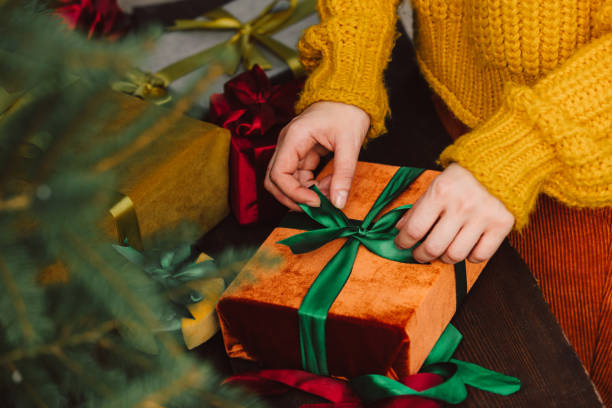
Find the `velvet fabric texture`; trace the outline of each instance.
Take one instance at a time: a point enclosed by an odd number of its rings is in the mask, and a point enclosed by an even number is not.
[[[326,326],[326,342],[329,370],[332,375],[350,378],[364,374],[384,374],[396,379],[416,373],[456,311],[454,267],[437,261],[427,265],[398,263],[384,259],[360,246],[351,276],[329,311]],[[343,244],[346,239],[337,239],[316,250],[300,255],[293,255],[289,248],[276,242],[302,231],[277,227],[266,240],[258,252],[224,294],[217,307],[228,357],[258,361],[268,368],[301,368],[297,311],[306,293],[317,275]],[[344,212],[350,219],[363,219],[398,167],[358,162],[354,182]],[[427,170],[401,195],[384,209],[381,213],[401,205],[414,203],[439,173]],[[466,264],[468,290],[474,283],[485,264]],[[265,258],[278,257],[280,265],[272,268]],[[331,163],[318,176],[323,177],[331,173]]]
[[[527,264],[537,280],[558,321],[590,375],[606,405],[612,407],[612,208],[590,209],[580,209],[567,207],[555,199],[541,195],[534,211],[530,216],[529,223],[521,233],[514,231],[507,238]],[[453,115],[439,98],[433,95],[434,105],[442,123],[453,140],[470,130]]]

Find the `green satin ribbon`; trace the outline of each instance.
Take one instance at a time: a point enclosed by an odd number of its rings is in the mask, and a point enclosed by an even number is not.
[[[509,395],[521,389],[521,382],[516,378],[495,372],[474,364],[451,358],[462,339],[462,335],[453,325],[449,324],[427,358],[420,372],[428,372],[440,375],[445,379],[443,383],[423,391],[416,391],[397,381],[381,375],[366,375],[355,378],[350,381],[351,387],[365,403],[369,403],[390,397],[407,396],[417,396],[436,399],[452,404],[457,404],[465,400],[467,393],[466,385],[486,391],[502,395]]]
[[[211,30],[237,30],[236,34],[228,40],[178,61],[154,73],[150,73],[134,70],[128,73],[126,80],[115,82],[112,89],[149,100],[161,105],[171,99],[167,92],[168,84],[202,67],[214,64],[220,65],[226,75],[233,75],[242,60],[248,70],[257,64],[263,69],[268,69],[273,66],[257,47],[256,43],[266,48],[278,56],[289,66],[295,77],[304,76],[304,71],[298,57],[297,51],[272,38],[271,35],[315,12],[316,8],[316,0],[284,0],[290,3],[286,9],[273,11],[282,0],[273,0],[256,18],[244,23],[222,8],[214,10],[204,15],[208,20],[176,20],[175,25],[167,28],[172,31],[180,31],[206,29]]]
[[[391,210],[373,222],[382,209],[399,195],[419,176],[423,173],[424,169],[401,167],[395,174],[375,202],[363,221],[359,224],[350,221],[342,211],[333,206],[325,196],[313,185],[313,190],[319,195],[321,202],[320,207],[310,207],[306,205],[300,205],[305,213],[325,228],[300,233],[279,242],[290,247],[293,253],[299,254],[311,251],[337,238],[348,238],[343,246],[321,271],[304,298],[298,311],[301,354],[303,368],[315,374],[329,375],[325,343],[325,324],[328,311],[350,276],[359,246],[363,245],[372,252],[387,259],[400,262],[415,262],[410,249],[403,250],[396,247],[394,240],[397,233],[395,225],[411,205],[404,205]]]

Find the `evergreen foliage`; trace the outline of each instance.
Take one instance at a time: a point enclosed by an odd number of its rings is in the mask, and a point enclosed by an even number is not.
[[[127,261],[113,249],[99,227],[99,221],[113,202],[115,173],[98,165],[142,134],[175,117],[181,101],[169,113],[153,108],[111,138],[96,136],[113,118],[119,108],[106,98],[110,82],[117,80],[142,54],[151,36],[137,36],[117,42],[93,41],[69,30],[39,3],[16,0],[0,0],[0,405],[14,407],[108,406],[169,407],[243,407],[260,405],[254,398],[238,391],[219,387],[219,378],[211,366],[187,352],[181,340],[167,331],[151,332],[161,324],[155,311],[164,309],[168,300],[163,291],[137,266]]]

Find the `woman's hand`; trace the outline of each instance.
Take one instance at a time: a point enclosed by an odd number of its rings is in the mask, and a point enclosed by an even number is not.
[[[514,217],[499,200],[488,192],[469,171],[454,162],[440,175],[432,183],[426,192],[402,218],[396,226],[400,231],[394,241],[399,248],[410,248],[426,236],[425,240],[412,252],[416,260],[423,263],[438,259],[446,263],[456,263],[467,258],[471,262],[483,262],[491,257],[514,225]]]
[[[334,152],[334,168],[331,178],[322,182],[324,192],[328,192],[332,203],[339,208],[344,207],[351,186],[360,149],[370,125],[369,116],[361,109],[355,106],[337,102],[318,102],[311,105],[289,123],[280,133],[277,147],[268,167],[264,184],[265,188],[281,203],[292,209],[300,209],[295,203],[303,203],[312,206],[320,206],[320,200],[314,192],[307,188],[315,182],[313,172],[320,162],[320,158],[330,152]]]

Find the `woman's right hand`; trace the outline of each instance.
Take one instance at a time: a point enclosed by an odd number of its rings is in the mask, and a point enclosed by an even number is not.
[[[318,185],[336,207],[342,209],[345,205],[353,178],[360,149],[370,126],[370,118],[366,112],[355,106],[337,102],[322,101],[312,104],[286,126],[280,133],[276,150],[268,166],[264,186],[278,201],[292,209],[300,209],[295,203],[301,203],[313,206],[320,206],[320,201],[316,193],[307,188],[315,183],[313,172],[319,164],[320,158],[330,152],[334,153],[333,175],[321,181]]]

